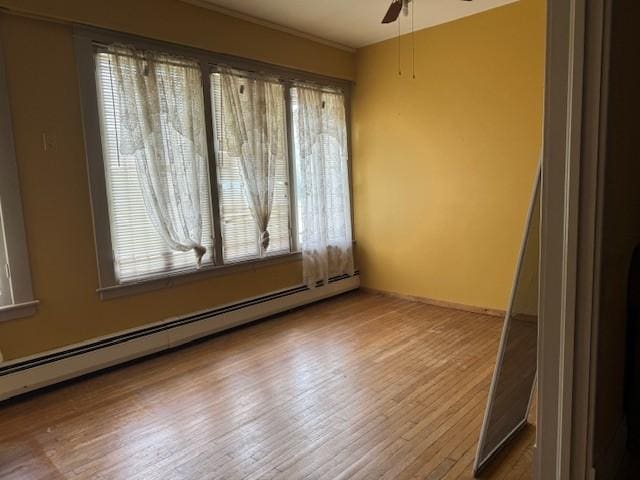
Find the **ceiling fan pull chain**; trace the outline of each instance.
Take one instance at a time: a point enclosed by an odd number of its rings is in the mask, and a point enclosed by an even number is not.
[[[416,78],[415,69],[415,34],[414,21],[415,7],[415,3],[414,1],[411,7],[412,36],[412,78],[414,79]]]
[[[402,77],[401,62],[401,33],[400,18],[397,19],[398,29],[398,75]]]

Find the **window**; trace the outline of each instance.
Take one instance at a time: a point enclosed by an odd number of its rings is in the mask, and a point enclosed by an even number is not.
[[[34,300],[32,289],[28,255],[22,210],[14,145],[8,94],[6,84],[3,53],[0,47],[0,321],[34,314],[38,302]]]
[[[223,237],[223,257],[225,261],[235,261],[290,252],[288,158],[287,157],[285,87],[276,80],[253,78],[240,72],[230,73],[216,73],[211,74],[211,83],[216,140],[221,229]],[[247,200],[249,195],[242,171],[243,152],[245,156],[262,154],[267,162],[273,162],[273,171],[264,176],[273,175],[273,194],[268,230],[270,239],[268,248],[262,248],[260,240],[261,233]],[[222,85],[223,75],[229,76],[229,88],[237,89],[237,107],[236,112],[230,94],[224,95]],[[248,137],[246,141],[252,144],[250,154],[242,143],[236,117],[240,117]]]
[[[239,268],[239,264],[270,263],[314,256],[321,263],[343,250],[351,251],[351,233],[344,88],[299,83],[294,72],[185,48],[134,39],[135,46],[119,44],[117,35],[77,27],[75,36],[88,163],[101,296],[107,298],[171,283],[179,275],[200,270],[213,272]],[[315,209],[324,240],[312,246],[304,232],[313,232],[315,227],[307,214]],[[314,146],[313,155],[299,155],[300,131]],[[309,129],[297,110],[312,114],[311,118],[323,120]],[[321,92],[314,102],[301,101],[301,91]],[[301,175],[316,163],[320,168],[319,177]],[[321,204],[304,201],[309,195],[323,199]],[[323,270],[349,272],[352,268],[331,268]]]
[[[128,55],[125,50],[120,54],[98,51],[96,55],[96,75],[102,131],[103,158],[107,188],[113,257],[116,279],[120,282],[128,281],[155,274],[196,267],[197,259],[193,251],[182,251],[170,248],[149,211],[155,207],[149,205],[156,193],[152,191],[145,192],[146,186],[140,179],[140,150],[122,152],[124,129],[131,128],[123,119],[123,95],[128,95],[137,109],[144,110],[143,103],[157,100],[145,97],[131,87],[136,75],[135,66],[128,63],[120,66],[124,74],[118,72],[119,55]],[[186,138],[174,124],[181,118],[169,118],[173,113],[168,103],[193,101],[203,104],[202,92],[188,92],[188,69],[195,67],[187,64],[172,63],[172,59],[167,58],[152,62],[160,87],[170,87],[175,90],[175,97],[165,98],[159,87],[157,91],[149,90],[159,98],[158,125],[162,132],[160,141],[162,152],[157,152],[159,172],[150,179],[154,182],[167,182],[166,188],[173,189],[175,184],[181,184],[189,181],[188,176],[194,173],[193,163],[200,161],[201,167],[198,171],[197,185],[201,220],[201,242],[207,250],[202,261],[205,265],[213,261],[213,240],[209,186],[209,176],[206,159],[197,157],[193,143]],[[169,193],[167,208],[177,210],[172,203],[185,200],[181,196]],[[201,124],[198,128],[204,132],[204,117],[196,118]],[[141,68],[149,68],[146,61]],[[180,117],[183,112],[178,112],[175,116]],[[176,216],[174,211],[170,216]]]
[[[327,221],[327,240],[330,245],[335,245],[346,241],[351,243],[351,228],[347,156],[347,137],[344,102],[344,94],[306,86],[291,88],[291,101],[294,118],[293,126],[294,134],[294,147],[296,158],[296,174],[301,179],[304,175],[305,160],[303,131],[309,127],[310,122],[295,121],[299,115],[295,115],[302,107],[299,103],[307,101],[306,110],[314,110],[313,101],[319,106],[311,113],[317,116],[318,141],[316,147],[321,166],[323,187],[318,191],[323,195],[325,217]],[[300,207],[298,219],[300,233],[305,231],[305,220],[304,209]],[[310,182],[299,181],[297,197],[301,199],[306,195],[304,189]],[[301,91],[311,94],[303,97]],[[309,208],[318,208],[311,204]]]
[[[347,132],[344,94],[338,90],[325,88],[317,85],[299,84],[291,89],[292,126],[295,161],[298,235],[303,252],[304,281],[311,286],[319,282],[327,283],[330,277],[345,274],[353,275],[354,270],[352,244]]]

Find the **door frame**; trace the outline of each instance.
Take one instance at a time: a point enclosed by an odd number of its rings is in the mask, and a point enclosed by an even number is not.
[[[610,31],[610,0],[581,0],[547,1],[547,54],[545,80],[544,140],[542,177],[540,293],[539,303],[538,406],[534,479],[593,479],[593,426],[596,379],[595,374],[597,342],[599,277],[598,268],[600,255],[602,187],[606,133],[607,74]]]

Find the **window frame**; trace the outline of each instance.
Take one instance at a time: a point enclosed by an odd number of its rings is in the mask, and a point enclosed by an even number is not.
[[[230,265],[277,257],[298,252],[297,233],[294,216],[295,212],[292,202],[295,190],[292,189],[293,175],[292,167],[294,160],[291,156],[293,151],[290,142],[292,138],[291,127],[289,120],[291,108],[289,99],[291,83],[288,79],[277,78],[283,89],[284,111],[285,116],[284,120],[285,150],[284,154],[287,167],[287,175],[288,189],[287,200],[289,231],[289,253],[278,252],[274,254],[259,255],[252,257],[224,260],[223,244],[224,240],[224,235],[222,231],[222,221],[220,205],[220,192],[218,191],[218,212],[221,229],[221,264]],[[265,72],[258,74],[245,69],[237,69],[231,65],[225,64],[240,72],[245,73],[247,77],[254,77],[259,80],[274,81],[272,76]],[[214,149],[213,154],[216,161],[221,150],[220,139],[218,139],[216,121],[212,112]],[[213,75],[222,73],[220,64],[208,63],[208,75],[209,83]],[[216,107],[212,95],[210,111]],[[208,86],[210,95],[213,90],[210,82]],[[217,183],[217,190],[222,184]]]
[[[4,239],[6,247],[6,257],[10,272],[9,279],[11,287],[13,303],[0,307],[0,322],[32,315],[36,312],[38,301],[34,298],[32,284],[21,197],[17,165],[5,64],[4,49],[0,43],[0,195],[2,206],[1,227],[4,231]]]
[[[98,291],[102,300],[167,287],[205,277],[221,275],[275,264],[299,261],[302,257],[299,249],[296,216],[295,181],[292,136],[291,88],[297,82],[313,83],[339,89],[344,93],[347,130],[349,186],[352,198],[350,118],[350,81],[306,72],[225,54],[215,53],[204,50],[97,28],[76,25],[73,32],[80,91],[85,145],[94,229],[94,238],[98,269]],[[112,251],[107,188],[104,167],[96,74],[95,53],[97,48],[113,43],[126,43],[142,49],[158,50],[192,58],[200,63],[205,107],[205,123],[207,142],[214,248],[212,264],[196,269],[163,272],[137,280],[119,283],[116,278]],[[287,137],[286,141],[289,182],[289,218],[290,252],[224,263],[223,259],[216,149],[211,89],[211,75],[219,70],[221,64],[253,74],[274,76],[280,78],[285,89],[285,100]],[[353,200],[351,218],[353,225]]]
[[[100,129],[99,133],[101,142],[100,149],[103,160],[101,170],[104,174],[105,188],[105,192],[109,192],[113,185],[114,177],[109,178],[114,172],[108,172],[109,169],[105,163],[106,158],[108,163],[108,157],[109,153],[107,149],[103,138],[105,118],[103,108],[106,102],[104,98],[99,98],[97,93],[101,91],[100,70],[99,61],[96,61],[101,53],[107,53],[105,48],[101,46],[95,46],[93,54],[96,90],[96,99],[99,113],[98,118]],[[122,279],[122,269],[119,273],[121,276],[121,280],[114,283],[120,285],[158,278],[166,275],[192,270],[195,266],[174,266],[171,268],[165,268],[158,270],[137,275],[129,275]],[[104,246],[112,252],[111,267],[114,273],[114,278],[118,279],[118,267],[115,261],[115,249],[112,245],[117,241],[114,237],[114,233],[111,222],[113,213],[116,213],[112,209],[117,199],[106,197],[108,207],[104,210],[108,216],[108,232],[110,236],[108,245]],[[203,224],[203,230],[202,245],[208,249],[202,265],[202,269],[210,266],[214,258],[215,254],[213,247],[205,236],[205,229]],[[210,187],[211,178],[209,168],[209,160],[206,158],[207,166],[207,175],[202,175],[198,181],[206,181],[208,191]],[[215,236],[212,211],[206,213],[211,213],[208,217],[211,230],[210,235],[211,237]],[[173,260],[170,254],[164,257],[164,261],[165,265]],[[181,255],[191,257],[195,261],[195,257],[192,252],[185,252]],[[208,205],[209,211],[213,204],[209,198]],[[170,252],[169,246],[163,245],[167,253]],[[157,234],[152,226],[152,221],[149,219],[149,226]],[[199,64],[197,68],[200,73],[201,67],[199,62],[194,62]],[[206,212],[202,212],[204,220]],[[210,191],[206,195],[208,196],[212,195]],[[203,108],[205,100],[203,96]],[[202,206],[206,205],[203,200]],[[106,264],[105,268],[110,268]],[[204,192],[200,192],[202,196]]]

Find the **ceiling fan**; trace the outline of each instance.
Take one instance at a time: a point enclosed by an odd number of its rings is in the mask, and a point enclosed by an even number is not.
[[[408,16],[409,12],[409,4],[414,0],[393,0],[386,13],[382,21],[383,25],[384,24],[395,22],[398,18],[401,12],[403,12],[404,16]],[[473,1],[471,0],[462,0],[465,1]]]
[[[382,24],[387,24],[392,23],[398,20],[401,12],[403,12],[404,16],[409,16],[410,7],[409,4],[415,1],[413,0],[393,0],[386,13],[382,21]],[[416,79],[415,58],[415,33],[414,24],[415,4],[411,8],[412,17],[411,22],[412,59],[412,78]],[[401,60],[400,56],[401,51],[400,40],[400,22],[398,22],[398,75],[402,77]],[[465,1],[473,1],[471,0],[462,0]]]

